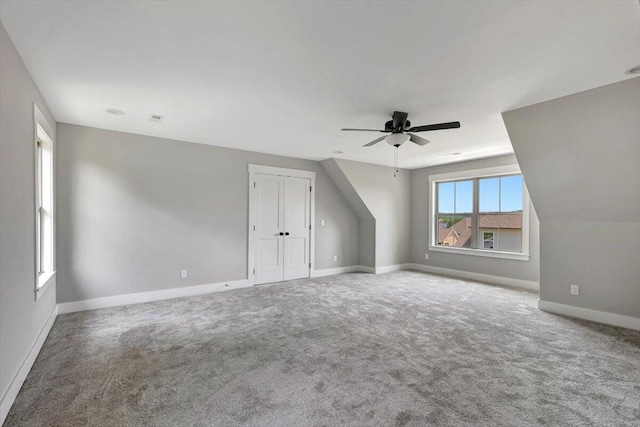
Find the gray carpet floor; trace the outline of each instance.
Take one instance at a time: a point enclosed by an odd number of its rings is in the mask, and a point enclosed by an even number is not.
[[[233,291],[59,316],[6,420],[6,426],[174,426],[245,425],[258,426],[403,425],[498,426],[557,425],[640,425],[640,333],[554,315],[536,309],[537,295],[528,292],[404,270],[382,275],[354,274],[308,279]]]

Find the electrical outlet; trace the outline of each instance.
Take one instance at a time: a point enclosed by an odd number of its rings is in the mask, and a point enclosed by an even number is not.
[[[337,262],[337,255],[334,255],[333,260],[335,262]]]
[[[571,295],[579,295],[579,285],[571,285]]]
[[[321,226],[324,226],[325,224],[325,220],[323,219],[321,219]]]
[[[428,260],[429,258],[429,254],[425,254],[425,260]]]
[[[183,279],[186,279],[188,276],[188,271],[186,270],[181,270],[181,275],[179,276]]]

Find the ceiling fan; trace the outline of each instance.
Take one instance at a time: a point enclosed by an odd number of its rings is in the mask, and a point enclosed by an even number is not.
[[[427,125],[411,127],[411,122],[407,120],[408,113],[404,112],[394,111],[392,116],[392,120],[386,122],[384,130],[370,129],[363,129],[343,128],[342,131],[354,131],[377,132],[388,133],[389,135],[383,136],[372,141],[364,145],[364,147],[369,147],[383,140],[396,148],[409,141],[413,142],[421,146],[427,145],[430,141],[414,134],[420,132],[460,128],[460,122],[451,122]]]
[[[460,128],[460,122],[450,122],[427,125],[411,127],[411,123],[407,119],[408,113],[404,112],[394,111],[392,116],[392,120],[386,122],[384,130],[343,128],[342,131],[351,131],[380,132],[389,134],[371,141],[363,146],[366,147],[372,146],[383,140],[384,140],[390,145],[396,148],[394,160],[394,177],[397,177],[398,171],[398,148],[405,143],[409,141],[421,146],[427,145],[430,141],[413,133],[420,132]]]

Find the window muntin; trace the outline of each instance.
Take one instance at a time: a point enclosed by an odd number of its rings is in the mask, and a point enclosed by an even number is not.
[[[521,174],[506,174],[496,176],[480,177],[455,181],[436,181],[434,186],[436,193],[435,221],[436,225],[434,242],[435,246],[447,246],[487,251],[524,253],[523,243],[524,217],[523,213],[524,197],[524,182]]]

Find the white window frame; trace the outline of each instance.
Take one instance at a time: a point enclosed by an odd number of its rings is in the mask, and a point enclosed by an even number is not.
[[[34,190],[35,198],[34,221],[34,263],[35,267],[34,276],[34,292],[36,301],[55,283],[56,269],[55,249],[56,245],[55,236],[55,204],[54,143],[50,135],[54,135],[53,131],[40,111],[34,103]],[[47,216],[46,224],[42,221],[43,215]]]
[[[437,245],[437,236],[435,232],[437,210],[437,194],[436,187],[437,183],[447,182],[514,174],[522,174],[518,164],[487,168],[432,175],[428,176],[430,193],[429,202],[429,232],[428,236],[429,242],[429,251],[449,253],[453,254],[477,256],[524,261],[528,261],[530,257],[529,250],[529,220],[530,216],[529,207],[530,200],[528,190],[523,182],[523,207],[522,230],[522,253],[502,251],[492,249],[466,248]],[[477,216],[477,206],[474,206],[474,211],[472,215]],[[478,191],[477,186],[474,186],[474,194]],[[495,233],[494,235],[494,248],[495,246]],[[477,205],[477,194],[475,200]]]

